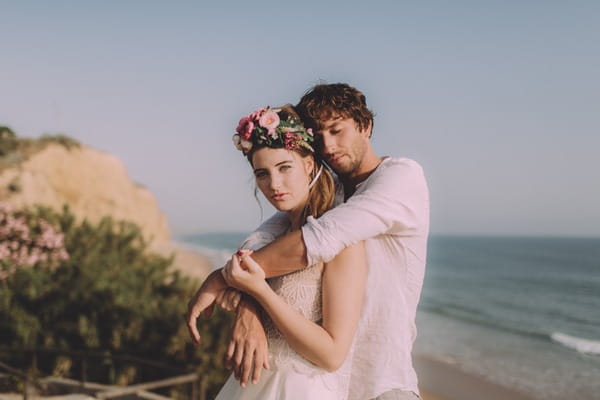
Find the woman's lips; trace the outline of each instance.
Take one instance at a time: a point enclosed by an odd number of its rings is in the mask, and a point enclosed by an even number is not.
[[[272,197],[275,201],[279,201],[283,200],[286,195],[287,197],[287,193],[280,193],[272,196]]]

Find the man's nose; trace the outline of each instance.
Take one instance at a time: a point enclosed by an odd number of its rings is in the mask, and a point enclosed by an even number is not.
[[[335,144],[333,139],[331,135],[326,134],[322,134],[321,137],[321,145],[322,153],[325,155],[333,154],[335,149]]]

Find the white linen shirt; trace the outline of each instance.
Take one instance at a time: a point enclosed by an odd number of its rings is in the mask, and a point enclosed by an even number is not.
[[[308,265],[331,260],[344,248],[360,241],[365,241],[368,275],[362,313],[356,333],[352,364],[351,386],[349,399],[364,400],[371,399],[393,389],[418,392],[417,379],[412,363],[411,352],[416,335],[415,316],[424,276],[429,225],[429,194],[423,171],[418,162],[405,158],[392,158],[386,157],[372,174],[364,181],[357,185],[355,193],[344,203],[328,211],[317,219],[310,217],[302,228],[303,239],[307,250]],[[283,213],[278,213],[259,227],[244,244],[248,245],[265,235],[278,237],[288,228],[289,222]]]

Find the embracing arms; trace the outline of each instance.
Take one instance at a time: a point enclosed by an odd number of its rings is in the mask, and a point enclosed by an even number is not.
[[[345,359],[358,323],[363,300],[366,277],[366,266],[363,243],[359,243],[345,249],[332,260],[325,265],[322,283],[322,305],[323,323],[319,325],[305,318],[301,313],[290,306],[268,286],[264,279],[264,271],[247,255],[242,256],[242,266],[235,257],[225,273],[228,282],[253,296],[269,315],[290,346],[307,359],[326,370],[333,371],[339,368]]]
[[[267,277],[280,275],[300,269],[308,264],[330,260],[344,248],[354,243],[385,233],[409,235],[421,235],[427,233],[429,221],[429,203],[427,186],[421,167],[410,159],[392,159],[383,163],[369,180],[366,190],[360,190],[345,203],[329,211],[318,219],[311,218],[303,228],[281,237],[270,244],[252,254],[252,258],[258,262],[264,270]],[[266,348],[264,333],[254,307],[247,301],[242,300],[237,310],[237,319],[233,331],[236,370],[241,367],[242,383],[246,382],[251,365],[254,365],[254,378],[260,375],[260,366],[267,353],[258,352],[255,342],[263,342],[262,349]],[[190,302],[188,317],[188,326],[195,326],[197,317],[208,305],[199,306],[194,299],[207,299],[197,296]],[[255,234],[263,229],[274,234],[273,227],[280,225],[282,219],[277,217],[262,225]],[[254,327],[251,332],[240,328],[243,321],[246,326]],[[228,356],[233,357],[233,350]]]

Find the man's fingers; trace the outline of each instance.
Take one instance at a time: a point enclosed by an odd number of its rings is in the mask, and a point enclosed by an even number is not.
[[[252,370],[253,363],[255,356],[255,347],[249,344],[245,347],[244,358],[242,362],[241,379],[241,383],[244,388],[248,383],[249,378]]]
[[[235,310],[237,307],[241,298],[241,293],[237,290],[230,288],[228,291],[225,301],[226,302],[227,310],[230,311]]]
[[[258,352],[255,352],[253,359],[253,365],[252,382],[253,384],[257,384],[259,382],[263,365],[263,360],[259,358],[259,356]]]
[[[225,362],[227,369],[231,370],[232,368],[232,359],[235,351],[236,345],[235,341],[234,340],[230,340],[226,354],[226,358]]]
[[[201,339],[199,333],[197,329],[197,316],[192,312],[190,312],[188,316],[187,325],[188,329],[193,340],[196,344],[200,344]]]
[[[257,350],[257,356],[256,358],[262,362],[262,367],[265,369],[269,370],[270,369],[269,356],[268,349],[268,345],[269,344],[265,343],[264,344],[260,346],[260,351]]]
[[[215,303],[219,305],[222,309],[229,311],[227,307],[227,295],[230,289],[228,288],[219,293],[216,299],[215,298]]]
[[[234,366],[235,370],[239,371],[241,365],[243,360],[244,354],[244,346],[239,343],[237,343],[233,359]]]
[[[241,300],[242,296],[241,297],[241,292],[237,291],[235,293],[234,299],[232,300],[232,304],[234,308],[237,308]]]

